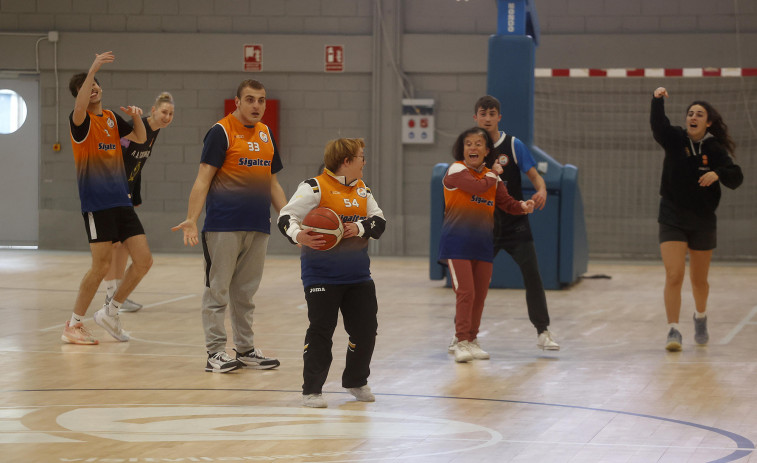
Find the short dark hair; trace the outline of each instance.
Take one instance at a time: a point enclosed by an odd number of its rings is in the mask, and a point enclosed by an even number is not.
[[[483,109],[485,110],[495,108],[499,114],[501,111],[501,106],[499,101],[495,97],[487,95],[478,99],[475,104],[474,113],[478,113],[479,109]]]
[[[486,143],[487,150],[491,153],[494,148],[493,143],[488,133],[485,129],[475,126],[477,127],[472,127],[462,132],[457,138],[453,146],[452,153],[454,159],[458,161],[464,160],[464,141],[468,136],[476,134],[483,136]]]
[[[79,73],[72,76],[69,82],[69,89],[72,95],[76,98],[80,89],[87,77],[88,73]],[[99,81],[95,77],[95,82],[99,85]]]
[[[252,79],[248,79],[241,82],[238,87],[236,94],[237,98],[241,98],[242,92],[244,88],[251,88],[257,90],[265,90],[264,85],[260,82],[256,80]]]

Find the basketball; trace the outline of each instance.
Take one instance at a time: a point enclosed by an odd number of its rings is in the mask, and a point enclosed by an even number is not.
[[[315,249],[323,251],[331,249],[339,243],[343,234],[343,225],[339,216],[331,209],[324,207],[317,207],[309,212],[302,221],[302,226],[312,228],[314,232],[323,235],[323,239],[327,242],[324,246]]]

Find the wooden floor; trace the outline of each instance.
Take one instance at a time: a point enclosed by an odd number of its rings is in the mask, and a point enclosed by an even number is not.
[[[279,370],[214,374],[203,372],[206,358],[199,310],[202,287],[201,255],[156,255],[154,267],[131,298],[146,305],[140,312],[122,315],[123,326],[134,335],[130,343],[115,342],[89,318],[84,322],[102,340],[99,346],[66,345],[59,340],[63,324],[70,316],[78,284],[89,265],[88,253],[4,250],[0,253],[0,462],[62,463],[274,461],[279,462],[343,462],[354,461],[426,463],[577,462],[757,462],[757,266],[715,264],[711,270],[710,319],[711,342],[706,348],[693,345],[693,304],[687,283],[681,324],[685,347],[680,354],[663,350],[667,331],[662,304],[662,264],[591,262],[587,275],[608,275],[611,279],[586,279],[567,290],[547,292],[554,332],[563,349],[553,354],[536,349],[536,333],[527,318],[523,290],[491,290],[487,302],[479,340],[492,360],[457,365],[446,351],[453,329],[454,293],[439,281],[429,281],[426,258],[372,258],[379,303],[379,333],[370,382],[378,401],[359,404],[339,386],[346,341],[341,324],[335,337],[335,360],[324,391],[330,408],[320,410],[301,408],[301,352],[307,322],[297,257],[269,256],[261,289],[256,298],[256,346],[282,361]],[[87,316],[98,308],[105,294],[99,292]]]

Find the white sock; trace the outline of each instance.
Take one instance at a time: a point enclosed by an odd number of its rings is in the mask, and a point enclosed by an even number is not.
[[[110,317],[114,316],[118,313],[121,306],[121,303],[117,302],[115,299],[111,299],[111,300],[107,308],[107,312]]]
[[[69,323],[69,326],[72,327],[78,323],[82,323],[82,320],[83,316],[81,316],[75,313],[73,313]]]
[[[680,331],[678,323],[669,323],[669,328],[673,328],[678,331]]]
[[[115,293],[120,282],[120,280],[116,279],[112,279],[114,280],[106,280],[104,281],[106,288],[107,296],[108,298],[112,298]]]
[[[695,311],[695,318],[700,319],[702,319],[706,317],[706,310],[705,312],[701,312]]]

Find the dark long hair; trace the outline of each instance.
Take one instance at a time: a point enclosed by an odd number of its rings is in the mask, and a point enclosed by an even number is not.
[[[479,127],[471,127],[460,134],[457,138],[453,146],[452,151],[453,158],[458,161],[464,160],[464,139],[470,135],[477,134],[484,136],[485,143],[490,155],[494,148],[493,143],[487,131]]]
[[[734,155],[736,145],[728,132],[728,128],[719,112],[710,104],[704,101],[694,101],[687,107],[686,114],[687,114],[692,106],[699,105],[703,107],[707,112],[707,118],[711,125],[707,129],[727,150],[732,155]]]

